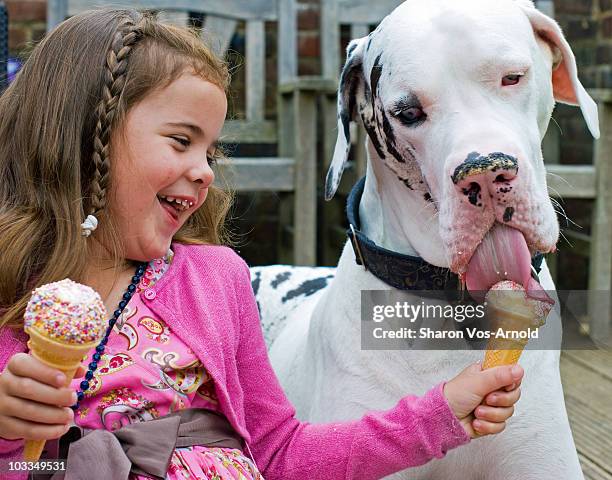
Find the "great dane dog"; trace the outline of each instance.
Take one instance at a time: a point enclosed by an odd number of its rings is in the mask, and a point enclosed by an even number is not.
[[[424,266],[450,268],[471,291],[486,290],[503,277],[524,285],[530,297],[544,299],[555,286],[544,263],[538,282],[530,276],[530,257],[536,252],[554,252],[560,229],[547,189],[546,175],[540,146],[556,101],[579,106],[593,136],[599,137],[597,107],[578,80],[574,56],[557,23],[535,9],[530,0],[408,0],[391,13],[369,36],[351,41],[338,90],[338,138],[326,185],[326,197],[332,197],[338,185],[350,146],[349,121],[359,119],[367,129],[367,175],[358,207],[360,233],[380,247],[399,254],[421,257]],[[318,422],[359,418],[366,410],[391,408],[405,394],[420,394],[481,358],[483,351],[409,350],[368,351],[360,347],[360,291],[391,289],[373,270],[357,264],[354,244],[347,242],[336,270],[281,267],[253,268],[253,279],[273,366],[301,419]],[[499,435],[475,440],[424,466],[399,472],[391,478],[418,479],[578,480],[583,479],[567,417],[560,378],[558,350],[529,350],[520,359],[526,371],[521,399],[507,429]],[[558,313],[553,310],[539,336],[559,341],[561,328]],[[498,246],[495,268],[489,251],[478,245]]]

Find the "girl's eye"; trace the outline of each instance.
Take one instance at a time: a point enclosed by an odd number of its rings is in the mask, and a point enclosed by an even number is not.
[[[523,75],[519,74],[510,74],[512,75],[507,75],[503,77],[502,81],[502,85],[505,86],[510,86],[515,85],[519,83],[520,79]]]
[[[426,118],[426,115],[422,108],[418,107],[411,107],[400,111],[396,114],[397,117],[403,124],[408,125],[412,125],[418,123],[422,121]]]
[[[173,136],[171,138],[175,141],[181,144],[182,146],[187,147],[189,146],[191,142],[190,141],[189,139],[183,137],[179,137]]]

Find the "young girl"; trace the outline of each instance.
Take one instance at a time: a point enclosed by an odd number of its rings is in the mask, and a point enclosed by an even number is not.
[[[356,421],[328,424],[312,424],[298,421],[269,364],[246,264],[223,243],[223,221],[231,199],[212,185],[216,144],[226,113],[226,90],[229,80],[226,66],[189,31],[157,22],[153,16],[129,10],[98,10],[75,16],[62,24],[35,48],[19,75],[0,99],[0,399],[0,470],[9,471],[8,459],[21,459],[24,439],[57,439],[66,446],[70,424],[78,426],[80,439],[73,438],[68,455],[70,478],[262,479],[374,479],[436,458],[476,436],[501,432],[519,397],[522,369],[506,367],[483,371],[475,364],[450,381],[434,387],[422,397],[406,396],[390,410],[371,412]],[[64,375],[28,356],[22,318],[32,288],[68,277],[99,291],[111,316],[106,338],[90,353],[79,376],[66,388]]]

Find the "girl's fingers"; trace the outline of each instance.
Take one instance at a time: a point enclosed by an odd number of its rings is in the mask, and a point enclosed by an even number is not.
[[[3,414],[12,417],[17,418],[31,422],[52,425],[62,424],[66,425],[72,421],[74,417],[72,409],[65,407],[59,407],[47,405],[28,400],[24,400],[13,397],[7,397],[4,402],[3,407]]]
[[[77,402],[76,393],[69,388],[59,388],[47,385],[31,378],[15,376],[6,371],[2,374],[11,376],[6,379],[6,390],[9,395],[22,399],[32,400],[36,402],[56,406],[63,406],[68,407]]]
[[[491,393],[485,397],[485,403],[491,406],[500,407],[509,407],[515,404],[519,399],[521,395],[521,389],[517,387],[517,389],[507,392],[500,390]]]
[[[518,388],[521,385],[522,381],[522,377],[521,379],[508,386],[504,388],[505,391],[509,391],[508,392]]]
[[[13,356],[8,363],[7,367],[10,372],[19,377],[28,377],[48,385],[55,387],[63,387],[66,383],[66,378],[63,373],[44,364],[30,355],[24,353],[20,353]]]
[[[478,435],[482,435],[497,434],[503,431],[506,425],[505,422],[497,423],[489,422],[484,420],[476,419],[472,423],[472,427]]]
[[[477,419],[495,423],[504,422],[514,413],[514,407],[492,407],[484,405],[479,405],[475,410],[474,414]]]
[[[74,378],[80,378],[84,376],[87,370],[83,365],[80,365],[77,370],[75,374]]]
[[[4,433],[6,439],[12,440],[16,439],[37,440],[48,440],[58,438],[68,431],[69,425],[64,424],[52,425],[39,424],[12,417],[2,416],[0,419],[0,427]]]

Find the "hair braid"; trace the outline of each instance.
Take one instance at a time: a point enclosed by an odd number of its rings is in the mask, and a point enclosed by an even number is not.
[[[91,186],[91,203],[90,214],[95,215],[106,207],[106,191],[108,186],[110,173],[109,156],[111,131],[113,126],[118,105],[125,86],[126,74],[130,52],[142,35],[141,29],[135,24],[133,19],[128,17],[119,24],[110,49],[107,54],[101,100],[96,108],[96,122],[93,143],[93,160],[95,167],[93,180]]]

